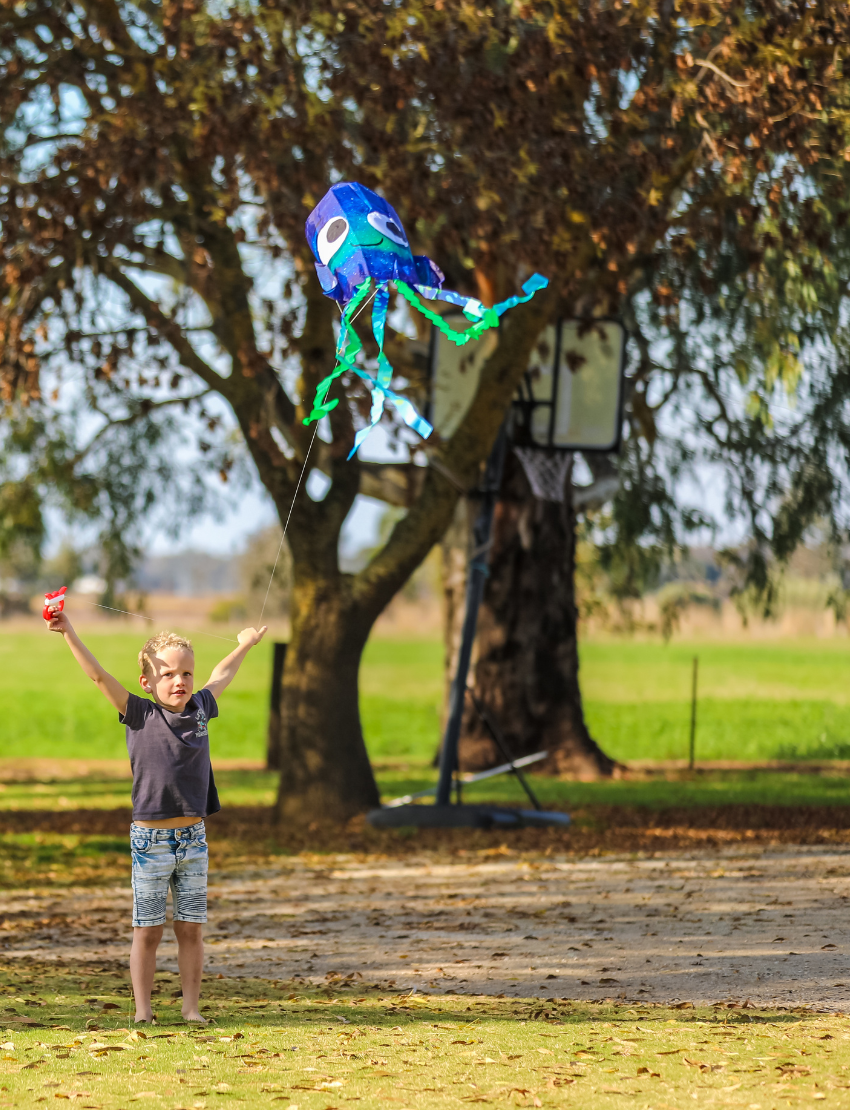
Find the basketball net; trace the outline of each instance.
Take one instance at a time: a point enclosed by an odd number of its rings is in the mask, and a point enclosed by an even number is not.
[[[552,502],[563,502],[566,491],[566,480],[571,468],[573,456],[572,452],[533,447],[514,446],[514,451],[522,465],[534,495],[537,499]]]

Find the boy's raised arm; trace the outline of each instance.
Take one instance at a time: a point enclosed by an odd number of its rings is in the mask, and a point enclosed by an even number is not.
[[[75,631],[66,613],[62,611],[53,613],[48,625],[49,630],[62,634],[73,655],[86,675],[90,678],[113,706],[123,715],[127,708],[129,693],[115,678],[105,671],[88,648],[84,645]]]
[[[237,637],[239,647],[217,664],[204,688],[210,690],[216,700],[234,678],[244,658],[250,649],[261,641],[267,629],[267,625],[259,629],[249,628],[242,630]]]

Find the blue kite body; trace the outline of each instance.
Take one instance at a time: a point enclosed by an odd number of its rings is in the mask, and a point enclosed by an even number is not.
[[[311,213],[306,224],[306,234],[309,246],[317,259],[316,268],[323,291],[344,307],[352,298],[361,284],[371,278],[380,284],[400,280],[412,285],[441,285],[445,278],[437,266],[424,256],[413,257],[399,215],[383,198],[360,184],[344,183],[333,187]]]
[[[337,301],[343,311],[334,372],[319,384],[313,406],[305,424],[321,418],[339,403],[326,400],[332,382],[347,370],[355,373],[371,386],[373,393],[370,423],[356,434],[350,458],[382,416],[385,399],[395,406],[405,423],[425,439],[431,434],[432,426],[417,413],[411,402],[390,390],[393,370],[383,351],[386,317],[389,304],[389,282],[393,281],[403,297],[436,325],[449,340],[461,346],[497,324],[500,316],[511,307],[529,299],[549,282],[537,273],[523,284],[524,297],[512,297],[489,309],[477,299],[441,289],[445,277],[437,265],[425,256],[413,256],[400,217],[386,200],[358,183],[343,183],[333,186],[308,217],[305,228],[307,240],[316,259],[316,270],[324,293]],[[364,300],[374,280],[376,288],[372,313],[372,329],[379,351],[376,378],[353,363],[362,346],[350,323]],[[420,301],[417,293],[429,300],[439,300],[459,306],[474,326],[459,333]]]

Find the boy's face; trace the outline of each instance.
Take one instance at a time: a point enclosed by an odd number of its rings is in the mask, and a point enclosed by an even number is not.
[[[173,711],[179,712],[183,710],[193,694],[194,666],[194,657],[192,652],[182,648],[162,648],[151,660],[153,675],[142,674],[139,680],[142,687],[147,693],[152,694],[158,704]]]

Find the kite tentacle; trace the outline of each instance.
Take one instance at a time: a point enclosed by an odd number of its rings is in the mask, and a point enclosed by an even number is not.
[[[333,372],[320,381],[317,387],[311,412],[302,422],[306,425],[325,416],[339,404],[339,398],[326,402],[327,395],[333,382],[347,370],[355,369],[350,360],[356,356],[362,348],[359,338],[351,326],[351,321],[368,294],[371,283],[368,279],[358,287],[355,294],[343,312],[336,350],[336,363]]]
[[[389,288],[385,282],[378,286],[372,308],[372,331],[378,347],[378,370],[376,380],[367,374],[365,379],[369,382],[372,388],[372,398],[369,423],[356,433],[353,447],[348,457],[352,457],[372,430],[379,422],[383,414],[385,397],[392,378],[392,368],[383,351],[386,319],[389,303]]]
[[[484,316],[470,328],[462,332],[457,332],[448,325],[443,317],[426,306],[419,298],[413,288],[403,281],[397,280],[396,284],[399,291],[408,303],[433,323],[436,328],[452,342],[459,346],[479,337],[483,332],[496,325],[498,321],[498,317],[492,309],[484,309]]]
[[[414,288],[429,300],[438,300],[453,304],[461,308],[465,316],[472,321],[478,321],[483,318],[487,310],[480,300],[473,297],[469,297],[451,290],[444,290],[438,287],[417,283]]]
[[[372,319],[372,330],[378,346],[378,371],[375,379],[367,371],[354,367],[354,372],[371,386],[373,394],[370,415],[370,422],[356,433],[353,447],[348,457],[350,459],[380,420],[384,410],[385,400],[393,404],[403,421],[423,438],[427,438],[433,429],[429,422],[420,416],[411,402],[390,389],[393,372],[392,367],[383,351],[387,311],[389,304],[389,285],[383,284],[378,289],[373,306]]]
[[[430,299],[438,299],[459,305],[464,311],[468,318],[477,313],[479,305],[482,315],[470,328],[459,332],[452,329],[442,317],[421,302],[412,288],[402,281],[396,282],[398,288],[404,298],[436,326],[444,336],[456,345],[461,346],[480,337],[484,332],[497,325],[500,316],[517,305],[529,301],[538,290],[545,288],[548,284],[548,279],[539,274],[534,274],[522,285],[524,296],[515,295],[489,309],[481,305],[476,299],[426,286],[416,286],[417,290]]]
[[[339,399],[326,401],[331,384],[346,371],[351,371],[369,385],[373,393],[369,423],[357,432],[349,458],[353,456],[381,418],[386,401],[393,403],[404,423],[426,439],[433,430],[429,422],[420,416],[411,402],[391,389],[392,367],[384,352],[385,329],[389,302],[389,289],[386,281],[378,283],[372,313],[372,331],[378,347],[378,369],[375,377],[354,364],[354,360],[362,350],[362,344],[352,326],[353,319],[369,292],[371,281],[367,280],[359,286],[343,313],[336,351],[336,364],[332,372],[318,384],[311,413],[303,422],[308,424],[326,415],[338,405]],[[408,303],[428,319],[455,345],[460,346],[477,339],[486,331],[498,325],[499,319],[507,310],[531,299],[537,291],[548,286],[548,280],[537,273],[522,285],[523,295],[515,295],[489,309],[475,298],[425,285],[410,286],[402,280],[396,280],[397,288]],[[428,299],[444,301],[461,307],[468,319],[476,320],[470,327],[459,332],[450,327],[444,318],[423,304],[414,288]]]
[[[405,423],[423,438],[427,438],[433,430],[429,422],[419,415],[412,403],[389,388],[392,377],[392,367],[383,352],[383,341],[389,293],[386,285],[377,287],[376,306],[373,312],[373,330],[380,349],[377,380],[353,362],[362,349],[362,344],[352,326],[352,322],[368,293],[372,283],[368,280],[360,285],[343,313],[336,351],[336,364],[333,371],[318,384],[311,413],[302,421],[305,425],[320,419],[336,407],[340,399],[326,400],[331,384],[345,372],[353,372],[370,386],[374,394],[370,424],[358,432],[349,458],[354,454],[381,416],[385,399],[392,403]]]
[[[529,301],[537,291],[544,289],[549,285],[548,279],[542,275],[535,273],[523,283],[522,288],[524,296],[514,295],[499,303],[494,306],[494,311],[500,316],[517,305]]]

